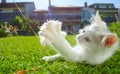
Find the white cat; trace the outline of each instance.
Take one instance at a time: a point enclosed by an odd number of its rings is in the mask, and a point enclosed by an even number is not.
[[[67,59],[76,62],[80,62],[85,61],[90,64],[100,64],[104,62],[109,58],[111,57],[113,53],[117,50],[118,44],[118,39],[117,35],[110,32],[107,27],[105,22],[102,21],[100,17],[98,11],[95,16],[93,16],[91,21],[91,25],[85,27],[84,29],[80,30],[80,32],[76,37],[77,45],[75,47],[71,47],[70,45],[65,38],[66,34],[66,32],[61,31],[61,28],[62,22],[56,21],[51,20],[44,23],[42,27],[41,27],[39,32],[39,36],[41,40],[40,40],[42,45],[52,45],[58,53],[58,54],[51,56],[46,56],[42,58],[45,60],[50,60],[50,61],[61,56],[62,56]]]

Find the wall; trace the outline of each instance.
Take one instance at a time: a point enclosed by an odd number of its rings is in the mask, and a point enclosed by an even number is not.
[[[35,8],[34,4],[30,4],[32,3],[28,4],[30,3],[26,4],[25,5],[25,15],[29,17],[29,16],[33,14],[33,10],[35,10]]]

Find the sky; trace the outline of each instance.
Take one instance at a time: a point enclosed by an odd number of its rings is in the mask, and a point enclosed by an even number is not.
[[[115,7],[120,8],[120,0],[51,0],[51,5],[62,6],[84,6],[84,3],[87,2],[88,4],[88,5],[96,3],[114,3]],[[48,1],[50,0],[7,0],[7,2],[34,2],[35,4],[36,9],[47,9],[48,7]]]

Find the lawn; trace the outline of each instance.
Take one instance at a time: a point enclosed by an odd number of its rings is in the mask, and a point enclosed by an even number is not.
[[[17,37],[12,37],[0,38],[0,74],[14,74],[19,71],[20,72],[25,71],[26,73],[27,74],[57,74],[55,73],[64,74],[120,74],[120,50],[119,50],[114,54],[112,58],[111,58],[104,63],[100,65],[91,65],[84,63],[86,62],[79,63],[75,63],[62,59],[64,58],[59,58],[52,62],[45,62],[45,61],[41,59],[44,55],[51,55],[55,54],[51,47],[47,46],[46,47],[42,47],[39,42],[39,39],[37,37],[33,36],[15,36]],[[67,40],[72,44],[70,45],[75,45],[75,40],[73,35],[69,36],[67,36]]]

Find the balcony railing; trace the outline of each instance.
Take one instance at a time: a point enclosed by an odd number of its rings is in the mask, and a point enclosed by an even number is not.
[[[50,15],[52,16],[48,15],[35,15],[30,17],[36,19],[40,21],[44,21],[49,19],[62,20],[81,20],[81,16],[79,15]]]
[[[4,21],[8,21],[15,18],[15,16],[21,16],[21,13],[0,13],[0,20]]]

